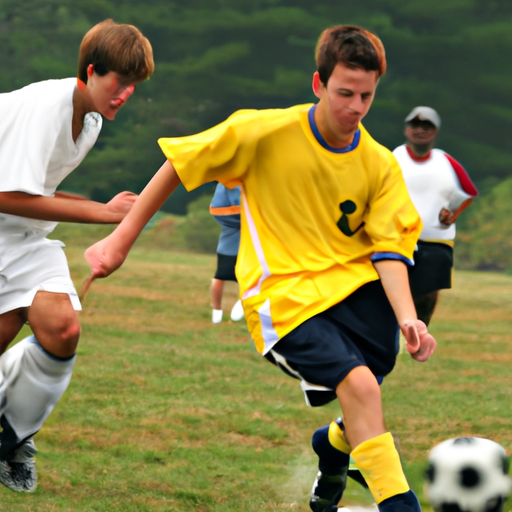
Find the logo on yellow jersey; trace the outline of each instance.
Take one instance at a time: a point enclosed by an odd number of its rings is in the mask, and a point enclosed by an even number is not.
[[[341,217],[336,224],[343,234],[349,237],[354,235],[364,224],[363,221],[353,232],[349,225],[348,216],[356,211],[356,205],[352,200],[347,200],[341,203],[340,203],[339,207],[342,213]]]

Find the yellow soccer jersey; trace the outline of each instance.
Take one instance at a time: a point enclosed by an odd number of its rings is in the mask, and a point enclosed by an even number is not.
[[[361,125],[357,136],[358,142],[352,150],[338,152],[324,147],[315,132],[314,117],[308,114],[313,105],[300,105],[287,109],[238,111],[222,123],[202,133],[185,137],[160,139],[159,143],[165,155],[173,164],[185,187],[190,190],[210,181],[218,181],[230,188],[239,184],[242,190],[241,239],[236,271],[248,326],[258,351],[264,354],[281,338],[309,318],[337,304],[365,283],[379,279],[370,258],[377,253],[410,261],[421,229],[421,221],[408,195],[400,169],[392,153],[374,141]]]

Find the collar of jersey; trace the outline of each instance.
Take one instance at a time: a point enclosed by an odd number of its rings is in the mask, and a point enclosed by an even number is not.
[[[419,157],[421,156],[416,156],[412,149],[406,144],[405,146],[408,153],[408,154],[412,160],[416,162],[421,163],[425,162],[430,159],[432,152],[433,151],[429,151],[426,155]]]
[[[340,154],[343,153],[347,153],[356,149],[359,143],[360,139],[360,130],[358,129],[355,133],[352,142],[347,146],[343,148],[335,148],[330,146],[325,140],[320,133],[316,124],[315,120],[314,115],[317,105],[315,103],[310,109],[308,113],[308,118],[311,130],[312,130],[313,134],[320,145],[326,149],[331,152]]]

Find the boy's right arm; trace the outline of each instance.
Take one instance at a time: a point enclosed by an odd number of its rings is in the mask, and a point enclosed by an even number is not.
[[[413,359],[422,362],[428,360],[435,350],[437,344],[435,340],[429,333],[427,327],[422,321],[418,320],[409,285],[408,274],[405,263],[397,260],[382,260],[373,262],[379,276],[383,287],[387,297],[393,309],[399,325],[406,339],[406,343],[405,348],[411,355]]]
[[[123,220],[111,234],[90,247],[85,252],[85,258],[92,268],[91,279],[106,277],[120,267],[126,258],[133,244],[144,227],[172,193],[177,188],[181,181],[171,162],[167,160],[157,172],[139,196],[130,211]]]
[[[93,201],[78,196],[57,192],[54,197],[35,195],[22,192],[0,192],[0,212],[34,219],[59,222],[94,223],[103,224],[118,224],[128,212],[134,203],[137,196],[130,192],[123,192],[117,195],[106,204]]]

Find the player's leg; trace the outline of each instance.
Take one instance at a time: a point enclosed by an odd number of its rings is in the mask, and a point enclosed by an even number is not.
[[[380,389],[376,378],[367,367],[361,366],[352,370],[339,385],[336,390],[337,395],[344,414],[345,436],[352,449],[351,455],[356,465],[363,475],[376,502],[380,512],[419,512],[421,509],[417,498],[407,482],[392,435],[387,431],[383,419]]]
[[[232,255],[217,252],[217,268],[211,285],[212,303],[213,308],[212,315],[212,323],[220,323],[222,320],[222,297],[224,289],[224,285],[226,281],[236,281],[235,268],[237,258],[236,254]]]
[[[37,478],[33,456],[36,451],[31,438],[42,426],[67,388],[70,382],[80,330],[78,319],[68,294],[38,291],[28,311],[28,321],[34,334],[17,343],[0,358],[0,369],[3,377],[0,392],[3,397],[2,413],[0,420],[3,430],[0,435],[0,483],[13,490],[29,492],[35,490]]]
[[[419,297],[414,297],[414,302],[418,318],[424,322],[428,326],[430,322],[436,307],[439,297],[439,291],[434,291],[423,295]]]
[[[79,339],[80,333],[80,326],[77,314],[67,293],[56,293],[43,291],[39,291],[36,295],[28,312],[28,322],[38,342],[44,349],[47,352],[56,358],[63,359],[67,359],[71,357],[75,354]]]
[[[336,512],[338,505],[346,486],[348,470],[350,459],[350,448],[343,435],[341,418],[335,422],[320,428],[312,436],[312,446],[319,459],[318,466],[319,470],[311,491],[310,507],[313,512]]]
[[[452,288],[453,268],[453,248],[446,243],[428,242],[419,240],[418,243],[418,249],[414,254],[414,258],[415,262],[414,266],[408,267],[409,280],[412,294],[418,317],[421,320],[428,326],[434,313],[439,297],[439,290]]]
[[[306,321],[278,342],[265,357],[288,375],[301,380],[301,386],[305,394],[307,404],[315,407],[324,405],[336,399],[335,388],[340,379],[339,375],[345,376],[345,366],[355,364],[353,354],[344,347],[336,325],[323,313]],[[310,507],[315,512],[336,512],[346,486],[346,482],[350,448],[345,441],[340,440],[341,423],[335,422],[317,430],[313,436],[312,446],[319,458],[318,471],[310,496]]]
[[[316,430],[312,437],[312,446],[319,459],[319,476],[324,475],[326,481],[333,480],[328,478],[331,475],[335,475],[342,474],[348,465],[347,476],[365,488],[369,488],[361,473],[348,455],[351,450],[344,436],[344,426],[342,417]],[[382,384],[383,379],[378,377],[379,384]],[[315,497],[319,493],[312,493]],[[313,489],[316,489],[314,484]]]
[[[6,351],[9,345],[20,331],[26,321],[27,312],[26,308],[17,308],[17,309],[4,313],[0,315],[0,355]]]
[[[213,278],[212,281],[210,291],[211,289],[212,307],[213,308],[212,315],[212,323],[221,323],[223,314],[222,309],[222,299],[224,287],[224,281],[217,278]]]
[[[379,382],[379,376],[389,375],[394,366],[398,349],[398,327],[395,316],[384,293],[380,282],[376,281],[363,286],[337,306],[326,312],[339,323],[343,346],[354,354],[363,364],[353,367],[345,374],[340,373],[340,377],[334,388],[343,412],[343,422],[345,429],[343,436],[352,449],[350,453],[355,464],[364,477],[381,512],[417,512],[421,510],[417,499],[407,483],[393,438],[386,428],[384,423]]]

